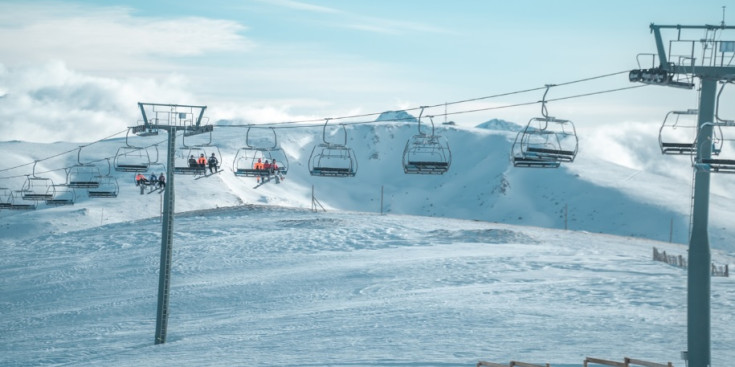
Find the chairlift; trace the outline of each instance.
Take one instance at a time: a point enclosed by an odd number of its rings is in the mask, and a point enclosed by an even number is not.
[[[0,187],[0,209],[9,209],[12,204],[11,200],[12,198],[12,191],[8,188]]]
[[[689,109],[685,111],[672,111],[668,112],[660,129],[659,134],[659,143],[662,154],[669,155],[691,155],[696,153],[696,143],[698,127],[698,109]],[[718,155],[722,145],[722,129],[717,125],[714,130],[714,137],[712,154]]]
[[[151,161],[148,167],[148,171],[155,173],[156,172],[164,173],[168,170],[166,170],[166,165],[162,162],[159,161],[160,157],[158,146],[158,144],[153,145],[153,146],[155,153],[155,159],[151,157]]]
[[[276,162],[279,174],[286,175],[288,171],[288,160],[286,154],[278,145],[277,136],[274,128],[270,128],[273,133],[273,146],[256,146],[250,139],[250,131],[251,127],[246,131],[245,147],[238,149],[233,161],[233,171],[235,176],[254,177],[271,176],[272,170],[258,169],[255,168],[258,161],[265,163],[266,161],[270,163]]]
[[[83,146],[78,149],[78,163],[67,170],[67,179],[66,184],[72,188],[94,188],[100,184],[96,178],[100,176],[100,172],[96,165],[82,163],[80,157]]]
[[[118,148],[114,161],[115,170],[119,172],[146,172],[151,164],[151,160],[147,149],[143,147],[134,146],[129,143],[129,132],[134,129],[129,129],[126,135],[125,146]]]
[[[189,146],[186,145],[185,134],[182,138],[182,147],[178,149],[175,159],[174,174],[198,175],[202,175],[206,174],[207,168],[207,163],[203,167],[197,164],[191,164],[190,159],[198,160],[202,156],[208,159],[213,153],[218,160],[222,165],[222,160],[221,153],[218,147],[211,144],[212,140],[212,132],[210,129],[209,134],[209,139],[206,143]]]
[[[108,166],[108,170],[106,175],[102,175],[98,176],[99,185],[95,188],[88,189],[88,197],[93,198],[117,198],[119,191],[119,186],[116,178],[111,175],[111,164],[109,159],[107,159]]]
[[[46,205],[58,206],[69,205],[73,205],[75,201],[76,197],[74,188],[70,187],[65,184],[55,185],[53,198],[45,200]]]
[[[54,182],[49,178],[36,176],[35,172],[35,168],[38,161],[34,161],[33,171],[32,175],[28,175],[22,189],[22,200],[41,201],[53,198],[54,192]]]
[[[357,169],[357,161],[353,150],[346,146],[347,142],[347,133],[344,124],[340,124],[344,133],[344,144],[339,144],[331,143],[326,140],[326,129],[329,119],[327,119],[323,128],[323,142],[319,144],[315,145],[310,156],[308,165],[311,176],[334,177],[355,177]]]
[[[693,157],[693,164],[696,169],[707,171],[714,173],[735,173],[735,147],[734,140],[726,136],[723,131],[731,132],[735,126],[735,121],[723,119],[719,117],[720,96],[726,85],[733,82],[729,81],[722,84],[718,93],[715,112],[715,122],[708,122],[703,124],[701,128],[697,129],[698,132],[695,140],[697,144],[710,144],[708,143],[701,143],[701,139],[708,139],[712,145],[711,155],[719,156],[716,158],[709,157],[703,158],[700,153]],[[710,136],[705,136],[701,134],[704,128],[712,126],[713,132]],[[725,142],[729,142],[725,148]]]
[[[548,115],[545,99],[551,85],[547,85],[542,102],[542,117],[531,118],[525,128],[516,135],[511,152],[511,159],[515,167],[558,168],[562,162],[574,162],[578,149],[578,139],[574,125],[571,121],[557,118]]]
[[[421,107],[421,111],[418,120],[418,134],[413,136],[408,140],[404,149],[402,162],[405,174],[443,174],[448,171],[451,164],[451,152],[449,148],[448,141],[443,136],[435,135],[433,119],[430,115],[431,127],[431,135],[424,133],[421,129],[421,117],[425,107]]]
[[[712,141],[712,145],[711,156],[707,158],[697,156],[693,156],[693,163],[694,167],[700,170],[708,171],[714,173],[735,173],[735,144],[733,144],[733,139],[724,138],[718,139],[715,133],[712,137],[705,137]],[[719,128],[722,131],[732,132],[735,126],[735,122],[731,121],[721,121],[716,123],[705,123],[702,128],[711,125],[716,132]],[[723,148],[725,142],[728,142],[727,149]],[[696,142],[701,138],[698,134]],[[711,157],[716,155],[716,158]],[[698,131],[701,131],[701,127]]]
[[[13,191],[10,195],[10,201],[11,205],[7,209],[14,210],[35,210],[37,206],[37,200],[24,199],[24,195],[26,194],[24,190]]]

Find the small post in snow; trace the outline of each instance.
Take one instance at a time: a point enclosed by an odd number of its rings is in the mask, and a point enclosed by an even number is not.
[[[385,186],[381,185],[381,191],[380,208],[380,214],[383,215],[383,205],[384,191],[384,187]]]

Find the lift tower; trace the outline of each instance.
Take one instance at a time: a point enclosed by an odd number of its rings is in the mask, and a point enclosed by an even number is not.
[[[168,132],[166,176],[167,180],[164,193],[164,205],[163,212],[159,283],[156,326],[155,339],[155,344],[162,344],[166,342],[169,297],[173,239],[174,209],[174,167],[176,136],[180,130],[187,136],[209,132],[213,131],[213,126],[203,123],[206,106],[197,106],[168,104],[144,103],[138,102],[142,115],[142,124],[131,128],[134,133],[145,136],[155,134],[160,130],[164,130]]]
[[[726,34],[730,36],[735,27],[725,26],[724,20],[720,26],[710,25],[692,26],[682,25],[650,25],[657,47],[657,55],[648,54],[652,63],[651,68],[632,70],[629,75],[629,81],[690,89],[694,87],[693,78],[699,78],[701,82],[701,90],[697,121],[698,132],[695,150],[696,158],[695,162],[701,162],[710,159],[712,152],[713,127],[719,123],[715,119],[715,110],[717,83],[721,81],[727,82],[735,80],[735,36],[729,41],[722,40]],[[708,229],[710,178],[711,171],[707,165],[695,164],[692,224],[689,246],[689,258],[687,289],[687,353],[684,354],[688,367],[707,367],[711,366],[710,293],[710,268],[711,260]],[[677,32],[675,37],[665,44],[661,34],[662,30]],[[694,37],[687,39],[687,34],[693,34]],[[640,66],[642,54],[638,56]]]

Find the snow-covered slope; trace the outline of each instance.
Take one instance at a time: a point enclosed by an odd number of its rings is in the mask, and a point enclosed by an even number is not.
[[[63,365],[86,366],[211,366],[474,366],[477,360],[551,362],[553,366],[580,366],[585,356],[619,360],[628,356],[682,366],[678,353],[686,348],[686,271],[650,259],[653,245],[672,254],[686,254],[685,246],[623,237],[450,219],[333,211],[322,213],[268,206],[242,206],[235,208],[192,212],[176,216],[167,343],[154,345],[161,225],[158,219],[146,219],[21,240],[0,239],[0,329],[0,364],[6,366]],[[723,366],[735,358],[732,309],[735,305],[735,284],[728,278],[712,278],[712,365]],[[733,262],[717,253],[715,260]]]
[[[313,146],[324,139],[321,126],[277,130],[278,141],[288,155],[291,170],[283,185],[267,184],[253,190],[254,179],[236,177],[231,173],[233,159],[238,149],[244,145],[245,129],[231,126],[216,127],[212,141],[222,153],[225,171],[213,177],[195,180],[190,176],[176,176],[177,212],[237,205],[245,203],[310,208],[312,187],[316,198],[327,208],[372,212],[381,212],[381,187],[383,194],[383,212],[468,219],[633,236],[683,243],[688,242],[691,178],[626,168],[587,153],[584,139],[577,160],[558,169],[513,168],[507,156],[518,125],[498,120],[492,120],[476,128],[437,125],[436,132],[448,139],[452,153],[452,164],[448,173],[440,176],[406,175],[402,169],[402,157],[405,141],[418,132],[416,123],[386,121],[379,123],[347,126],[348,146],[355,150],[359,167],[355,178],[326,178],[309,176],[307,164]],[[76,206],[69,208],[46,208],[28,213],[0,212],[0,216],[22,218],[11,222],[39,230],[61,231],[106,223],[146,218],[160,214],[160,195],[139,195],[131,174],[113,173],[120,183],[119,199],[88,199],[81,190]],[[726,220],[731,201],[713,193],[711,204],[710,233],[713,248],[735,250],[735,231]],[[69,143],[37,144],[6,142],[0,144],[0,153],[11,162],[28,162],[73,149],[74,145]],[[96,161],[103,173],[107,171],[106,157],[114,157],[118,148],[124,145],[125,140],[118,137],[83,148],[81,156],[83,162]],[[1,172],[0,187],[20,188],[33,166],[26,166]],[[35,172],[44,172],[77,164],[77,153],[73,152],[39,163]],[[330,124],[326,130],[327,140],[340,142],[343,138],[341,129]],[[165,135],[153,138],[130,138],[137,146],[165,140]],[[393,112],[380,116],[381,120],[408,119],[410,114]],[[45,174],[59,184],[65,181],[65,171],[59,170]],[[157,153],[159,162],[165,161],[163,144]]]

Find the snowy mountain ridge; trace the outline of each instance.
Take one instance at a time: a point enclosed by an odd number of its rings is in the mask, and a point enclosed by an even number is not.
[[[586,155],[583,139],[577,160],[558,169],[514,168],[509,160],[510,147],[515,136],[516,124],[494,119],[473,128],[439,125],[435,133],[448,139],[452,153],[451,169],[445,175],[405,175],[402,168],[403,148],[409,138],[419,132],[415,123],[391,122],[349,125],[343,130],[337,126],[278,129],[277,140],[289,158],[289,172],[285,181],[278,185],[270,183],[254,189],[254,178],[235,177],[232,173],[234,155],[244,144],[245,129],[229,126],[215,128],[211,151],[220,150],[223,172],[200,180],[189,176],[176,176],[176,212],[239,205],[244,203],[310,208],[312,185],[315,197],[329,209],[445,217],[587,231],[686,243],[688,239],[689,211],[688,190],[689,182],[649,172],[627,168]],[[157,215],[160,211],[159,195],[139,195],[131,174],[111,171],[121,187],[118,199],[103,200],[86,198],[82,189],[75,206],[64,208],[41,207],[37,211],[25,213],[0,211],[2,217],[20,217],[23,225],[51,229],[56,217],[60,217],[60,227],[83,228],[102,223],[141,219]],[[45,158],[53,153],[72,150],[69,154],[37,163],[36,170],[60,184],[66,180],[65,171],[58,169],[79,163],[74,143],[41,144],[17,142],[0,142],[0,152],[12,162],[27,162]],[[347,131],[347,145],[357,154],[358,172],[355,178],[330,178],[309,176],[307,164],[313,146],[323,140],[341,141]],[[124,138],[115,138],[85,147],[79,155],[83,163],[95,161],[103,175],[108,169],[105,158],[114,157],[117,150],[126,144]],[[712,247],[731,251],[735,249],[735,229],[728,228],[723,215],[711,215]],[[28,165],[4,172],[1,187],[20,189],[33,167]],[[129,137],[130,141],[141,147],[166,140],[164,135],[149,138]],[[165,162],[164,144],[148,150],[152,161]],[[711,211],[715,214],[727,212],[728,201],[713,199]],[[382,118],[396,119],[407,113],[386,112]],[[272,139],[270,129],[261,129],[265,140]],[[194,196],[204,196],[206,200],[186,200]],[[160,174],[162,166],[152,169]],[[187,144],[197,143],[194,137]]]

